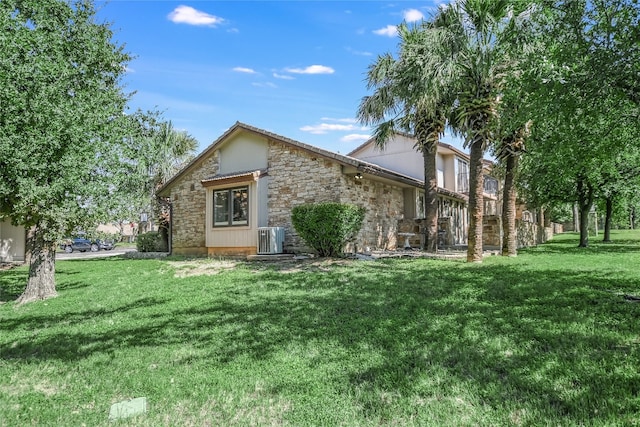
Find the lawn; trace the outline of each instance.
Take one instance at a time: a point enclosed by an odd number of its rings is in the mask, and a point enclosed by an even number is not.
[[[562,235],[542,247],[522,251],[517,258],[488,257],[483,264],[421,259],[295,262],[275,264],[241,263],[219,260],[140,260],[117,258],[57,262],[58,298],[18,307],[13,303],[27,277],[24,267],[0,273],[0,426],[160,426],[362,426],[381,425],[414,426],[453,426],[554,425],[617,426],[640,425],[640,304],[630,297],[640,295],[640,231],[623,231],[614,233],[612,245],[592,241],[592,248],[578,249],[576,234]],[[107,420],[111,404],[135,397],[147,397],[148,413],[115,424]]]

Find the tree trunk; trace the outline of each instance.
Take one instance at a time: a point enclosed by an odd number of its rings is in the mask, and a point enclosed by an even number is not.
[[[502,253],[503,256],[517,256],[517,241],[516,218],[516,199],[515,174],[519,160],[517,155],[511,154],[506,157],[506,167],[503,194],[502,223],[503,230]]]
[[[589,213],[591,209],[593,201],[593,190],[590,184],[586,180],[585,178],[579,176],[577,181],[578,205],[580,212],[580,240],[579,247],[588,247],[588,231]]]
[[[484,190],[483,161],[483,142],[481,138],[476,138],[472,143],[470,147],[470,174],[469,178],[470,182],[469,195],[469,224],[467,262],[482,262],[483,250],[483,213],[484,203],[483,196]]]
[[[33,246],[35,242],[34,234],[35,232],[35,227],[32,227],[28,228],[26,233],[25,248],[25,264],[30,265],[31,261],[31,255],[33,251]]]
[[[606,212],[604,228],[604,235],[603,242],[611,242],[611,238],[610,236],[612,219],[613,211],[613,193],[606,198]]]
[[[430,147],[426,149],[423,149],[425,181],[425,240],[423,249],[427,252],[433,253],[437,252],[438,236],[438,203],[437,180],[436,151],[436,147]]]
[[[631,206],[630,211],[630,229],[634,230],[635,228],[635,206]]]
[[[29,266],[29,275],[26,288],[17,301],[18,304],[23,304],[34,301],[43,300],[57,296],[55,285],[55,241],[51,241],[45,238],[46,234],[46,227],[37,224],[29,235],[29,241],[27,244],[31,251]]]
[[[588,226],[589,218],[588,218],[590,211],[590,206],[585,207],[580,207],[580,241],[578,247],[588,247],[589,243],[588,238]]]
[[[579,231],[580,226],[580,222],[579,217],[580,217],[578,205],[575,202],[573,205],[573,224],[574,226],[573,231],[575,232]]]
[[[545,230],[545,212],[543,207],[540,207],[538,215],[538,244],[544,243],[546,241],[545,238],[546,237]]]

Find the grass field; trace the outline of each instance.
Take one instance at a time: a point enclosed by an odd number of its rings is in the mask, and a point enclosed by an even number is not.
[[[102,426],[119,425],[154,426],[387,426],[528,426],[533,425],[640,426],[640,304],[631,298],[640,295],[640,231],[613,232],[614,244],[593,242],[590,248],[578,250],[576,234],[560,235],[546,245],[521,252],[519,258],[488,257],[483,264],[419,259],[295,262],[275,264],[241,263],[219,260],[139,260],[115,258],[57,262],[58,298],[17,307],[13,302],[26,280],[25,267],[0,273],[0,426]],[[148,413],[116,423],[107,420],[110,405],[136,396],[148,398]]]

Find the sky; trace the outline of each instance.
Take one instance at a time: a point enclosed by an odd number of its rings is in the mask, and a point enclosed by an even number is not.
[[[373,130],[358,123],[354,117],[361,99],[372,92],[366,88],[366,71],[379,55],[389,52],[396,56],[399,40],[395,27],[402,22],[417,22],[430,16],[444,0],[408,1],[258,1],[205,1],[111,0],[107,2],[96,1],[99,22],[109,22],[116,42],[135,57],[128,65],[123,83],[127,92],[134,92],[129,105],[131,109],[158,110],[180,130],[185,130],[199,141],[199,151],[204,149],[238,121],[302,142],[345,155],[368,139]],[[460,142],[445,135],[444,142],[459,146]]]

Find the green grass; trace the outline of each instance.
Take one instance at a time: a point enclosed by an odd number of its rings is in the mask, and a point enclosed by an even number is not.
[[[25,268],[0,272],[0,360],[0,426],[108,426],[112,425],[169,426],[267,425],[314,426],[460,426],[545,425],[624,426],[640,424],[640,304],[625,299],[624,295],[640,295],[640,231],[614,232],[612,245],[592,241],[592,248],[578,249],[576,234],[561,235],[548,244],[521,252],[518,258],[489,257],[482,265],[427,259],[235,265],[217,260],[139,260],[115,258],[57,262],[58,298],[17,307],[13,302],[26,280]],[[147,414],[116,423],[107,421],[110,404],[143,395],[150,402]]]

